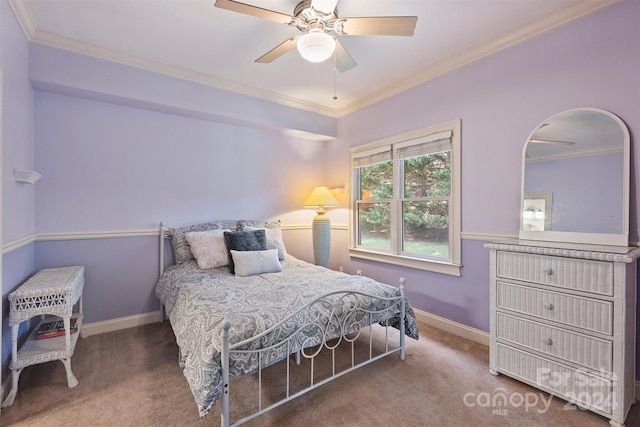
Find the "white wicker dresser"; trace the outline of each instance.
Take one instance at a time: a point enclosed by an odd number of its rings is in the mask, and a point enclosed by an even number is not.
[[[57,360],[61,360],[65,367],[69,389],[75,387],[78,383],[71,369],[70,363],[80,331],[82,323],[82,295],[84,283],[84,266],[79,266],[42,269],[9,295],[10,314],[9,323],[12,329],[12,359],[10,365],[12,373],[12,387],[1,407],[11,406],[16,396],[20,374],[25,367],[36,364]],[[35,339],[39,323],[35,326],[20,349],[17,348],[18,333],[20,324],[36,316],[41,316],[40,322],[45,319],[45,315],[57,316],[63,318],[66,333],[62,336],[39,340]],[[77,316],[78,333],[70,334],[70,320],[72,316]],[[79,307],[79,313],[73,314],[73,307],[77,302]]]
[[[631,404],[635,402],[636,278],[636,261],[640,253],[640,248],[620,247],[515,240],[488,243],[484,246],[490,249],[490,301],[491,305],[490,334],[490,373],[503,373],[610,419],[611,426],[622,426]]]

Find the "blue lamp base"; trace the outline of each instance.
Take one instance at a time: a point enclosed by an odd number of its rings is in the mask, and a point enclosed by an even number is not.
[[[318,211],[312,222],[313,247],[314,251],[314,263],[319,266],[328,267],[329,265],[330,241],[331,235],[330,221],[323,211]]]

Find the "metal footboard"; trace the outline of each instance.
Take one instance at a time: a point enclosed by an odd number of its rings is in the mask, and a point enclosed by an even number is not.
[[[223,344],[221,355],[223,386],[221,416],[221,423],[223,427],[239,425],[294,399],[332,380],[386,356],[398,352],[401,360],[405,360],[405,321],[406,315],[405,278],[400,278],[400,296],[385,298],[354,291],[333,292],[316,299],[264,332],[245,341],[230,345],[230,321],[225,324],[222,332]],[[229,417],[229,394],[230,361],[249,354],[255,354],[258,359],[258,410],[232,423]],[[287,358],[285,398],[262,408],[262,370],[272,364]],[[325,307],[333,307],[328,315],[318,317],[299,326],[282,341],[262,348],[260,340],[277,330],[316,304],[326,304]],[[296,363],[300,365],[301,357],[310,360],[310,385],[295,392],[291,393],[290,354],[296,354]],[[336,300],[343,302],[358,296],[378,300],[387,301],[387,306],[379,311],[363,309],[354,305],[338,318],[337,307],[344,308],[345,304],[335,304]],[[316,382],[314,374],[314,360],[323,348],[331,352],[331,375]],[[343,341],[351,345],[351,366],[337,372],[335,350]],[[356,363],[355,354],[355,343],[364,328],[369,328],[368,357],[363,361]],[[382,322],[386,327],[384,337],[384,352],[373,355],[373,335],[371,330],[374,324]],[[324,339],[320,342],[292,344],[295,340],[306,328],[319,328]],[[164,223],[161,222],[159,236],[159,272],[161,278],[165,268],[165,240],[169,237]],[[399,341],[397,345],[391,345],[388,331],[391,318],[398,317]],[[164,306],[160,306],[160,320],[166,320]],[[247,350],[253,344],[257,349]],[[329,342],[337,339],[334,345]]]
[[[221,356],[223,387],[221,415],[221,425],[225,427],[239,425],[275,408],[343,375],[393,353],[399,352],[400,360],[405,359],[405,319],[406,313],[405,290],[405,278],[400,278],[400,296],[385,298],[354,291],[334,292],[323,296],[311,302],[287,318],[262,333],[244,341],[230,345],[230,322],[226,322],[222,331],[223,345]],[[257,374],[258,378],[257,393],[258,407],[257,411],[232,423],[229,418],[230,388],[230,359],[257,357]],[[286,358],[286,384],[285,397],[263,408],[262,383],[262,370],[274,363]],[[266,337],[282,329],[284,325],[289,325],[303,313],[318,304],[324,305],[331,304],[332,308],[329,315],[321,315],[300,325],[283,340],[263,348],[259,343]],[[290,354],[296,354],[296,361],[299,365],[301,356],[310,361],[310,384],[295,393],[291,393]],[[321,350],[331,351],[331,375],[316,382],[314,378],[314,362]],[[363,328],[369,328],[368,357],[363,361],[356,363],[355,352],[355,342],[360,337]],[[351,356],[350,367],[336,372],[336,348],[342,343],[350,344]],[[384,309],[374,310],[358,307],[348,302],[357,296],[385,301],[389,304]],[[372,325],[381,322],[386,326],[384,337],[384,352],[374,355]],[[391,344],[388,332],[390,319],[398,317],[399,341],[397,345]],[[320,332],[323,338],[322,342],[314,342],[315,336],[309,337],[308,333],[310,329]],[[307,333],[307,339],[300,336]],[[253,345],[257,349],[249,349]],[[346,305],[348,311],[343,311]]]

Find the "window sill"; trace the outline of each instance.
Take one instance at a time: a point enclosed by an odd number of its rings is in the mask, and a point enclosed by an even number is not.
[[[386,263],[423,270],[455,276],[461,276],[461,271],[462,265],[444,262],[439,262],[431,260],[427,260],[418,258],[413,258],[365,250],[356,248],[349,248],[349,253],[350,257]]]

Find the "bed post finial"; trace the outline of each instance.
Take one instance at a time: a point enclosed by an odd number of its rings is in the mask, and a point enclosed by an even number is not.
[[[400,285],[400,289],[403,290],[404,290],[406,281],[406,278],[402,277],[399,280]]]
[[[160,225],[159,236],[159,266],[160,272],[159,276],[161,277],[164,272],[164,247],[165,227],[165,223],[161,221]]]
[[[159,279],[161,278],[164,272],[164,244],[165,226],[164,222],[160,222],[159,239]],[[160,321],[162,322],[166,320],[166,314],[164,304],[161,303],[160,312]]]

